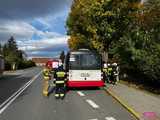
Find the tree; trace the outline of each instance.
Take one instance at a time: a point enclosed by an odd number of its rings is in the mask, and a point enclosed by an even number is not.
[[[3,48],[1,44],[0,45],[0,55],[4,54],[3,53]]]
[[[86,41],[84,37],[81,37],[81,39],[79,39],[80,35],[78,36],[71,36],[68,41],[68,45],[71,50],[77,50],[81,48],[90,48],[91,50],[91,48],[89,44],[91,43],[87,42],[86,44]]]
[[[87,21],[85,14],[85,9],[83,9],[84,5],[83,4],[87,5],[87,1],[83,0],[74,0],[73,3],[73,4],[71,8],[71,12],[67,20],[67,32],[69,36],[70,34],[70,40],[69,38],[68,42],[70,49],[75,50],[75,49],[84,48],[84,47],[86,48],[90,48],[90,44],[89,39],[87,34],[89,33],[86,30],[86,26],[84,25],[88,22]],[[87,0],[90,1],[91,3],[91,0]]]
[[[160,83],[160,73],[159,75],[160,67],[160,63],[159,65],[160,57],[160,13],[160,0],[147,0],[146,4],[141,4],[141,0],[74,0],[71,9],[71,11],[67,20],[67,27],[70,38],[68,42],[71,49],[76,49],[80,48],[84,46],[92,49],[96,49],[100,53],[104,54],[104,60],[108,60],[108,53],[112,53],[115,57],[119,59],[120,63],[124,64],[130,71],[135,71],[149,78],[150,82],[155,81]]]
[[[65,54],[63,50],[60,55],[60,58],[62,62],[63,64],[65,59]]]
[[[104,60],[108,60],[108,54],[109,50],[113,43],[118,41],[123,35],[123,33],[127,31],[126,30],[127,26],[132,22],[131,19],[132,18],[131,14],[135,12],[139,8],[134,4],[141,2],[136,0],[137,1],[119,0],[86,0],[74,0],[73,4],[71,8],[71,13],[70,13],[67,21],[68,33],[71,37],[69,40],[69,46],[77,49],[78,48],[82,46],[86,46],[91,49],[95,49],[104,55]],[[80,43],[83,45],[76,44],[75,46],[74,42],[76,43]]]
[[[13,36],[6,42],[2,48],[3,49],[2,52],[5,59],[5,69],[8,70],[22,69],[30,67],[35,66],[35,63],[30,60],[26,60],[25,57],[26,57],[26,53],[23,51],[18,49],[18,47],[16,41]]]
[[[11,69],[14,70],[17,68],[20,61],[23,61],[23,52],[20,50],[18,50],[17,44],[13,36],[11,36],[11,37],[3,47],[3,54],[7,64],[8,62],[11,66]]]
[[[17,52],[18,48],[15,40],[13,36],[11,36],[11,37],[8,41],[7,43],[8,47],[9,50],[15,52]]]
[[[134,18],[132,24],[130,24],[128,28],[127,28],[129,32],[126,32],[121,38],[119,44],[115,44],[114,46],[115,50],[120,56],[121,62],[122,62],[128,65],[127,67],[129,67],[126,69],[131,69],[140,73],[144,76],[146,76],[150,82],[151,83],[156,83],[154,84],[160,83],[159,79],[160,75],[158,71],[160,71],[160,66],[158,62],[159,60],[160,62],[160,41],[159,37],[160,27],[160,1],[156,1],[148,0],[148,1],[140,10],[140,11],[135,14],[134,13]],[[145,82],[147,81],[146,79]]]

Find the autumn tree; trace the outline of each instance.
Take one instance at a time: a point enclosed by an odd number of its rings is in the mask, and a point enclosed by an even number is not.
[[[156,83],[160,83],[159,79],[160,75],[158,71],[160,71],[160,66],[158,61],[160,61],[160,36],[159,38],[160,28],[160,13],[160,1],[156,0],[155,1],[149,0],[148,0],[139,11],[133,14],[133,21],[129,26],[128,28],[127,28],[129,32],[126,32],[120,39],[120,44],[115,44],[114,47],[115,51],[120,55],[121,63],[123,63],[127,65],[127,69],[129,69],[148,78],[149,83],[151,84],[159,85]],[[147,80],[143,81],[146,83]]]
[[[67,22],[68,35],[70,35],[70,38],[68,42],[70,49],[76,49],[80,48],[84,46],[92,49],[96,49],[99,53],[103,54],[104,61],[108,59],[108,53],[110,53],[117,57],[120,63],[126,66],[125,70],[126,69],[132,73],[132,71],[139,73],[149,79],[150,83],[154,81],[155,84],[160,83],[159,79],[160,77],[159,70],[160,72],[160,66],[159,64],[160,58],[160,0],[148,0],[142,4],[140,0],[74,0],[71,9]]]
[[[73,4],[71,8],[71,12],[70,13],[67,21],[68,33],[71,37],[69,40],[69,44],[70,48],[76,48],[76,49],[82,46],[83,46],[87,47],[91,49],[95,49],[101,53],[102,53],[104,57],[104,61],[108,59],[108,53],[112,43],[117,42],[126,30],[127,27],[131,21],[131,13],[135,11],[131,5],[136,3],[139,1],[118,0],[86,0],[74,0]],[[74,44],[76,43],[81,43],[79,44]]]

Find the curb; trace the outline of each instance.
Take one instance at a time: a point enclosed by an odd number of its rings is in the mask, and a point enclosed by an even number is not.
[[[133,115],[135,116],[137,120],[141,120],[140,114],[137,112],[124,101],[112,92],[110,88],[106,88],[105,86],[104,90],[109,94],[117,101],[125,108]]]

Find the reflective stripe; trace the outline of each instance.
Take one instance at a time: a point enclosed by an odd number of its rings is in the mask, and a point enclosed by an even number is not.
[[[44,76],[49,76],[49,74],[44,74]]]
[[[107,72],[107,69],[103,69],[103,72]]]
[[[49,70],[45,69],[44,68],[43,73],[49,72]]]
[[[112,68],[108,68],[108,75],[111,75],[113,69]]]
[[[44,79],[49,79],[49,77],[44,76]]]
[[[65,94],[60,94],[61,97],[65,96],[63,95]]]
[[[112,71],[112,68],[108,68],[108,71]]]
[[[65,76],[65,72],[57,72],[56,75],[57,73],[57,77],[64,77]]]
[[[56,81],[57,84],[62,83],[64,83],[64,81]]]
[[[43,71],[43,75],[46,76],[48,76],[50,72],[48,69],[44,69]]]
[[[55,94],[55,97],[59,97],[59,94]]]
[[[43,76],[47,77],[48,75],[49,77],[49,73],[43,73]]]

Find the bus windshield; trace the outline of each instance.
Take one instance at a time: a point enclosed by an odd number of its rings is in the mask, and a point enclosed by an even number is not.
[[[101,60],[99,55],[91,53],[86,53],[88,54],[71,54],[70,56],[70,60],[69,64],[70,63],[69,65],[71,70],[83,70],[81,69],[86,70],[94,70],[101,69]]]

